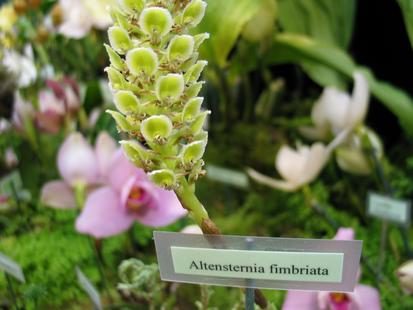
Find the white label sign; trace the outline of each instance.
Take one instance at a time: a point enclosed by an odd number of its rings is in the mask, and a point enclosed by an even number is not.
[[[248,279],[256,279],[292,281],[310,281],[330,283],[339,283],[342,279],[344,253],[314,253],[263,251],[212,249],[176,247],[171,247],[172,256],[175,272],[184,274]]]
[[[368,200],[368,214],[381,219],[408,226],[410,222],[411,207],[409,201],[395,199],[375,193],[369,193]]]
[[[154,232],[154,236],[158,261],[162,280],[166,281],[240,287],[297,290],[352,292],[357,282],[357,275],[361,253],[362,242],[356,240],[352,241],[309,239],[230,236],[202,235],[164,232]]]

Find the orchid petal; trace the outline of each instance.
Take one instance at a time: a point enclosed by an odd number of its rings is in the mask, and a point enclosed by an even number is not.
[[[300,185],[290,183],[286,181],[281,180],[277,180],[262,174],[251,168],[247,168],[246,171],[249,176],[257,182],[275,189],[287,191],[292,191],[296,190],[299,186]]]
[[[136,215],[135,218],[141,223],[148,226],[155,227],[160,227],[168,225],[173,223],[187,214],[187,212],[182,206],[177,197],[173,191],[168,191],[160,188],[152,184],[154,190],[157,192],[156,200],[152,201],[148,207],[147,205],[147,212],[142,213],[142,215]]]
[[[41,194],[41,201],[45,204],[51,207],[58,208],[76,208],[76,202],[75,197],[73,191],[68,184],[63,181],[52,181],[47,183],[42,187]]]
[[[380,297],[378,290],[370,286],[364,285],[358,285],[355,287],[354,294],[354,299],[355,301],[358,305],[358,309],[379,310],[381,310]]]
[[[288,146],[283,145],[278,152],[275,165],[277,170],[282,177],[286,180],[292,183],[297,183],[300,179],[304,169],[306,161],[306,157],[301,154]],[[304,151],[304,147],[300,150]]]
[[[95,145],[95,151],[99,167],[101,177],[106,178],[110,170],[109,170],[112,160],[117,148],[115,140],[106,132],[101,132],[98,136]]]
[[[400,283],[400,285],[405,292],[409,293],[413,293],[413,260],[409,260],[403,264],[397,269],[396,274],[398,276]]]
[[[93,20],[90,16],[89,12],[85,6],[83,0],[59,0],[59,5],[61,6],[63,14],[63,23],[59,27],[58,31],[65,36],[70,38],[79,39],[85,36],[92,29]]]
[[[76,221],[76,230],[82,233],[89,234],[96,238],[103,238],[119,234],[127,230],[132,224],[134,219],[121,204],[119,195],[111,187],[104,187],[92,192],[88,197],[84,208]]]
[[[73,186],[78,182],[81,182],[85,184],[93,184],[97,182],[99,173],[98,165],[95,154],[92,148],[80,133],[73,133],[66,138],[66,139],[59,149],[57,163],[60,174],[66,182]]]
[[[183,233],[190,234],[203,234],[202,230],[201,229],[198,225],[190,225],[185,227],[179,232]]]
[[[136,167],[130,162],[124,154],[122,150],[118,150],[114,155],[110,165],[109,183],[117,192],[121,193],[126,183],[132,178],[138,177],[142,180],[147,180],[148,178],[143,170]]]
[[[354,229],[341,227],[342,228],[339,228],[334,238],[332,239],[337,240],[348,240],[346,241],[354,240],[354,236],[355,234]]]
[[[296,291],[288,291],[281,310],[319,310],[317,298],[317,294],[316,292]]]
[[[354,85],[352,97],[351,99],[347,116],[347,124],[348,128],[353,128],[362,123],[366,116],[368,110],[369,98],[369,88],[367,79],[365,78],[363,74],[359,72],[355,72],[353,75],[354,81]]]
[[[300,184],[306,184],[312,182],[319,174],[326,163],[328,159],[329,155],[325,146],[321,143],[317,143],[311,146],[309,154],[307,156],[306,161],[300,176],[301,181]]]

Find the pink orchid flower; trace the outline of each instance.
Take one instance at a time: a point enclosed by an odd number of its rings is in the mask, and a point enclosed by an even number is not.
[[[145,225],[153,227],[157,227],[169,225],[185,215],[186,212],[181,205],[174,192],[165,190],[158,187],[151,182],[143,170],[137,168],[128,161],[120,149],[115,155],[110,166],[110,172],[107,185],[96,190],[88,196],[85,206],[76,222],[76,229],[80,232],[92,235],[96,238],[102,238],[118,234],[130,228],[135,220]]]
[[[39,110],[36,114],[35,118],[37,127],[45,132],[55,134],[59,132],[65,116],[72,115],[80,108],[80,97],[78,85],[75,81],[65,77],[63,80],[59,82],[51,80],[46,80],[47,89],[42,90],[39,94]]]
[[[88,189],[88,193],[85,205],[76,222],[76,228],[79,232],[89,234],[97,238],[103,238],[118,234],[128,229],[135,220],[145,225],[155,227],[165,226],[174,222],[186,214],[174,192],[164,190],[154,185],[148,178],[143,170],[137,168],[130,163],[109,135],[103,132],[98,137],[94,150],[81,134],[75,133],[67,138],[61,147],[58,154],[58,169],[63,180],[49,182],[42,189],[42,200],[45,204],[58,208],[76,208],[74,189],[77,185],[82,184]]]
[[[379,292],[375,288],[365,285],[357,284],[353,293],[316,292],[296,291],[289,291],[286,296],[282,309],[285,310],[363,310],[379,310],[381,309]],[[354,231],[350,228],[340,228],[337,233],[334,239],[337,240],[354,240]]]
[[[76,185],[83,185],[88,188],[92,187],[105,182],[109,171],[109,164],[116,150],[116,142],[105,132],[99,134],[94,148],[87,142],[81,134],[75,133],[69,135],[59,149],[57,161],[58,171],[63,180],[57,180],[46,183],[42,188],[41,199],[46,205],[57,208],[76,208],[74,189]]]

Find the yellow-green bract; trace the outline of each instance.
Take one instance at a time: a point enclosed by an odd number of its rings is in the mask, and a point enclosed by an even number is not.
[[[125,153],[134,164],[144,169],[156,184],[165,188],[177,190],[181,185],[188,186],[204,174],[202,157],[207,143],[207,132],[202,129],[209,111],[200,109],[204,98],[198,97],[203,84],[199,79],[207,61],[198,60],[198,50],[203,41],[210,37],[206,32],[193,36],[187,31],[200,23],[205,13],[206,3],[201,0],[161,0],[143,1],[119,0],[117,5],[110,9],[114,24],[108,31],[110,45],[105,45],[111,64],[106,70],[114,96],[114,100],[117,111],[108,111],[116,121],[118,129],[129,137],[121,142]]]

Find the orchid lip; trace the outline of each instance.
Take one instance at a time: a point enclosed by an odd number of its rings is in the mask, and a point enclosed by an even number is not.
[[[335,310],[347,310],[349,309],[350,301],[349,297],[347,294],[343,293],[330,293],[330,298],[331,302],[334,307],[332,308]]]
[[[134,185],[130,191],[128,197],[126,201],[126,209],[131,212],[134,213],[141,215],[145,214],[148,211],[148,207],[150,199],[144,188],[140,187],[141,186]]]

